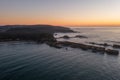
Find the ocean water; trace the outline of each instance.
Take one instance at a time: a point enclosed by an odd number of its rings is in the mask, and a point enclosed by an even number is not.
[[[0,45],[0,80],[120,80],[120,56],[115,56],[104,54],[97,53],[93,53],[89,51],[84,51],[80,49],[68,48],[68,50],[64,49],[66,48],[58,49],[54,48],[49,46],[45,44],[40,44],[24,42],[1,42]],[[65,35],[73,36],[78,35],[83,35],[89,37],[86,39],[74,38],[70,38],[70,39],[66,41],[70,41],[79,43],[79,42],[87,44],[89,43],[87,42],[107,43],[112,44],[119,44],[120,28],[71,28],[74,30],[79,32],[81,33],[57,33],[58,35],[54,37],[59,37]],[[60,39],[57,40],[67,40],[66,39]]]
[[[87,27],[83,27],[81,28],[70,28],[73,30],[79,32],[77,33],[59,33],[54,37],[58,37],[56,38],[61,37],[63,37],[61,36],[67,35],[71,37],[74,37],[76,35],[82,35],[88,37],[88,39],[73,38],[66,40],[68,39],[62,39],[62,38],[58,40],[64,40],[81,43],[82,42],[84,43],[88,42],[92,42],[103,43],[107,42],[108,43],[112,42],[117,43],[117,42],[120,43],[120,27],[110,27],[112,28],[104,27],[89,27],[85,28]]]

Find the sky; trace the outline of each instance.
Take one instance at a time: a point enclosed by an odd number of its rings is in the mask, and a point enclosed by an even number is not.
[[[47,24],[52,25],[69,26],[119,26],[120,24],[120,0],[0,0],[0,25],[14,25],[23,24],[27,25],[36,24]]]

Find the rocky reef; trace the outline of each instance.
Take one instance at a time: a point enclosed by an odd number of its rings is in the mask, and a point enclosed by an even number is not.
[[[120,45],[117,44],[113,44],[113,47],[116,48],[120,48]]]
[[[61,38],[65,39],[76,38],[82,38],[80,39],[85,38],[89,38],[87,37],[82,35],[78,35],[71,37],[67,35],[65,35],[63,36],[58,38],[58,39]]]
[[[88,38],[88,37],[81,35],[77,35],[73,38]]]
[[[60,41],[58,42],[54,42],[56,43],[52,44],[52,47],[61,48],[65,46],[68,47],[81,49],[87,51],[85,50],[89,50],[96,53],[96,52],[100,53],[104,53],[112,55],[118,55],[119,53],[119,51],[111,49],[107,49],[104,47],[102,47],[90,45],[79,43],[70,42],[66,41],[61,41],[63,42]],[[50,44],[50,46],[51,46],[51,45]]]
[[[102,46],[107,47],[108,46],[112,46],[110,44],[106,43],[101,43],[89,42],[89,44]]]

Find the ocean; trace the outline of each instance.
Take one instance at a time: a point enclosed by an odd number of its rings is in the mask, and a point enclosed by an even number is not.
[[[14,41],[12,42],[0,42],[0,80],[120,80],[120,56],[107,55],[107,54],[94,53],[90,51],[84,51],[80,49],[74,48],[68,48],[66,51],[66,48],[58,49],[49,46],[45,44],[39,44],[32,42],[22,42]],[[110,27],[112,28],[104,27],[105,28],[97,27],[85,27],[87,28],[81,27],[83,28],[70,28],[73,30],[78,32],[76,33],[56,33],[55,37],[59,39],[57,40],[60,41],[69,41],[79,43],[89,44],[90,42],[101,43],[106,43],[111,45],[116,44],[120,45],[120,28],[118,27]],[[65,35],[69,35],[67,36],[73,37],[77,35],[82,35],[87,37],[89,38],[72,38],[68,39],[58,38],[61,37]],[[115,49],[119,51],[120,51],[119,49]],[[113,48],[111,47],[106,47],[109,48]],[[101,45],[96,45],[99,46]]]

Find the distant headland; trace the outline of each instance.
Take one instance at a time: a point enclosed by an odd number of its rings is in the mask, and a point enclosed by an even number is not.
[[[0,32],[7,32],[20,33],[18,32],[23,33],[49,33],[62,32],[74,32],[69,28],[67,28],[62,26],[58,26],[46,25],[6,25],[4,26],[0,26]]]
[[[69,32],[75,32],[73,31],[69,28],[59,26],[45,25],[7,25],[5,26],[0,26],[0,41],[35,41],[40,42],[51,41],[55,41],[55,38],[53,36],[54,33],[60,32],[64,33]]]
[[[103,47],[99,47],[92,45],[88,45],[80,43],[68,42],[64,41],[60,42],[62,41],[56,41],[58,40],[54,37],[54,33],[66,33],[70,32],[68,33],[75,32],[69,28],[59,26],[43,25],[8,25],[6,26],[0,26],[0,42],[11,41],[33,41],[39,43],[45,43],[52,47],[58,48],[62,48],[64,46],[75,48],[79,48],[85,50],[90,50],[94,52],[109,53],[107,54],[118,55],[119,53],[119,51],[110,49],[107,49]],[[88,38],[80,35],[79,35],[75,37],[84,38]],[[70,38],[67,36],[63,36],[63,38]],[[119,47],[119,45],[115,45],[112,47]],[[107,44],[108,43],[104,44],[106,46]]]

